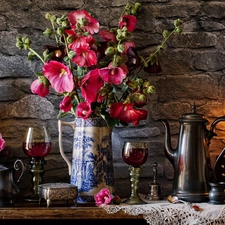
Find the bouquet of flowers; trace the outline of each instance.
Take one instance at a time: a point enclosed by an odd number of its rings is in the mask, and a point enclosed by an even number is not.
[[[71,12],[66,16],[58,17],[47,13],[45,17],[50,21],[52,28],[48,28],[42,33],[49,38],[54,38],[56,42],[56,46],[48,45],[44,45],[43,56],[36,52],[31,46],[31,40],[26,37],[17,37],[17,41],[16,46],[20,49],[29,50],[28,57],[29,61],[35,56],[39,58],[43,63],[42,71],[36,73],[37,77],[31,85],[31,92],[45,98],[49,94],[51,86],[59,97],[62,97],[59,107],[58,119],[71,113],[76,117],[87,119],[93,117],[102,117],[110,127],[119,124],[126,126],[130,123],[134,125],[139,125],[140,120],[145,120],[148,115],[148,111],[142,108],[149,102],[149,96],[155,92],[155,88],[149,81],[138,76],[142,70],[147,73],[157,73],[161,71],[158,54],[163,48],[168,39],[175,33],[181,33],[182,20],[174,20],[174,29],[170,32],[166,30],[162,33],[162,42],[152,54],[145,58],[139,55],[136,49],[135,43],[129,40],[131,33],[135,30],[137,21],[136,14],[142,5],[138,2],[134,4],[127,4],[119,19],[118,27],[112,28],[108,30],[100,29],[99,21],[94,18],[85,10],[79,10]]]

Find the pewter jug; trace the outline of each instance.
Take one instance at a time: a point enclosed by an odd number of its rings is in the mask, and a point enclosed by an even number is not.
[[[210,140],[217,134],[213,131],[215,127],[218,122],[225,121],[225,116],[220,117],[214,120],[214,121],[211,125],[209,131],[206,126],[210,123],[202,114],[197,114],[195,111],[197,106],[193,105],[191,107],[191,113],[183,114],[179,121],[180,124],[177,148],[171,148],[171,139],[169,123],[165,119],[158,120],[163,124],[165,128],[165,142],[164,151],[166,156],[173,166],[174,170],[174,177],[172,191],[172,195],[176,196],[180,199],[191,202],[209,202],[209,196],[208,196],[210,188],[209,183],[212,178],[213,172],[211,165],[209,151]]]
[[[20,192],[19,188],[17,184],[20,182],[23,177],[25,171],[25,167],[23,162],[19,159],[18,159],[14,162],[14,166],[9,168],[2,165],[0,165],[0,206],[14,205],[16,200],[18,199]],[[20,173],[18,178],[16,179],[15,174],[16,176],[15,172],[20,170]]]

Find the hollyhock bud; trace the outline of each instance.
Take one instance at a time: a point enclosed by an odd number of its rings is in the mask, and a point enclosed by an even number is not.
[[[112,203],[118,205],[121,203],[121,198],[117,195],[115,195],[113,199]]]
[[[108,47],[105,51],[105,55],[110,55],[114,54],[115,50],[113,47]]]
[[[144,88],[151,86],[151,85],[150,81],[145,81],[143,85]]]
[[[71,110],[72,106],[72,98],[69,96],[65,96],[61,102],[60,103],[60,110],[64,112],[67,112]]]
[[[143,89],[143,93],[146,94],[151,94],[156,92],[154,91],[156,91],[154,86],[152,85],[149,86]]]
[[[142,107],[147,104],[147,97],[146,95],[142,93],[137,92],[133,95],[132,99],[136,107],[140,107],[138,108]]]
[[[125,83],[130,87],[128,88],[134,89],[138,88],[139,85],[137,84],[139,83],[133,80],[129,80]]]
[[[49,93],[49,90],[50,84],[47,79],[43,76],[40,76],[40,77],[32,82],[30,89],[31,89],[32,93],[36,94],[42,97],[46,97]]]
[[[125,46],[124,48],[124,44],[118,44],[117,48],[118,52],[122,53],[123,51],[124,53]]]

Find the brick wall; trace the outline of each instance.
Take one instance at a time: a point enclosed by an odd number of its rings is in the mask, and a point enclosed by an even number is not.
[[[173,169],[170,163],[164,155],[164,128],[157,120],[163,118],[167,119],[170,123],[173,147],[176,147],[179,124],[179,119],[183,113],[188,113],[192,104],[197,104],[197,113],[203,114],[209,121],[209,126],[215,118],[225,114],[224,99],[225,91],[224,87],[225,83],[224,75],[225,63],[225,40],[224,36],[225,30],[225,1],[190,1],[186,2],[175,0],[168,1],[154,0],[144,0],[143,4],[142,13],[139,14],[137,28],[138,32],[134,33],[134,39],[141,53],[148,53],[160,42],[162,29],[173,29],[173,21],[179,17],[183,22],[183,33],[172,38],[164,51],[160,56],[162,70],[160,74],[152,75],[148,78],[156,87],[157,92],[152,98],[148,105],[149,119],[145,121],[138,127],[127,129],[120,127],[114,128],[113,139],[114,164],[115,172],[115,188],[117,193],[122,196],[128,196],[130,188],[128,167],[123,162],[121,158],[121,148],[123,141],[130,138],[145,139],[150,142],[150,151],[149,158],[142,171],[139,191],[146,195],[148,191],[148,186],[152,180],[152,166],[153,162],[158,162],[158,182],[161,186],[163,195],[168,195],[171,190],[173,175]],[[57,119],[59,99],[52,93],[45,99],[31,94],[30,85],[35,78],[34,72],[40,68],[39,60],[27,61],[27,52],[18,50],[15,45],[17,36],[29,36],[33,41],[33,46],[37,47],[37,51],[42,48],[42,44],[46,42],[42,33],[49,24],[44,17],[46,12],[61,14],[66,14],[70,11],[83,8],[92,13],[94,17],[98,19],[103,26],[112,26],[117,24],[117,19],[127,1],[87,0],[80,1],[64,0],[33,1],[25,0],[18,4],[16,0],[1,0],[0,18],[0,131],[6,141],[6,149],[9,153],[7,165],[11,165],[18,157],[25,162],[27,168],[24,178],[19,184],[21,191],[25,193],[31,190],[31,175],[29,171],[28,159],[22,151],[22,138],[26,127],[34,123],[42,123],[47,125],[51,133],[53,145],[51,154],[45,158],[47,162],[44,166],[43,182],[69,182],[69,178],[67,165],[59,153],[58,142]],[[220,123],[216,130],[218,136],[213,139],[209,150],[213,161],[224,147],[223,132],[224,125]],[[70,155],[72,136],[70,130],[65,130],[65,149]]]

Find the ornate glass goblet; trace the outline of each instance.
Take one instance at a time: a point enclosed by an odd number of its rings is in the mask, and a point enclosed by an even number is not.
[[[138,193],[138,188],[139,178],[141,170],[141,165],[142,165],[147,161],[148,155],[148,144],[149,143],[140,141],[141,142],[136,142],[126,141],[123,146],[122,153],[122,158],[125,163],[129,165],[130,174],[131,190],[131,196],[122,203],[131,204],[146,204],[146,202],[140,198],[139,194]]]
[[[30,167],[31,165],[30,172],[32,173],[33,179],[32,178],[33,184],[33,194],[30,195],[25,197],[26,202],[27,201],[39,201],[38,190],[38,185],[42,183],[43,166],[46,162],[44,159],[45,155],[46,156],[50,153],[51,149],[51,138],[49,133],[47,129],[47,127],[40,125],[36,125],[38,126],[28,127],[24,135],[22,147],[25,154],[30,157],[30,162],[29,160]]]

